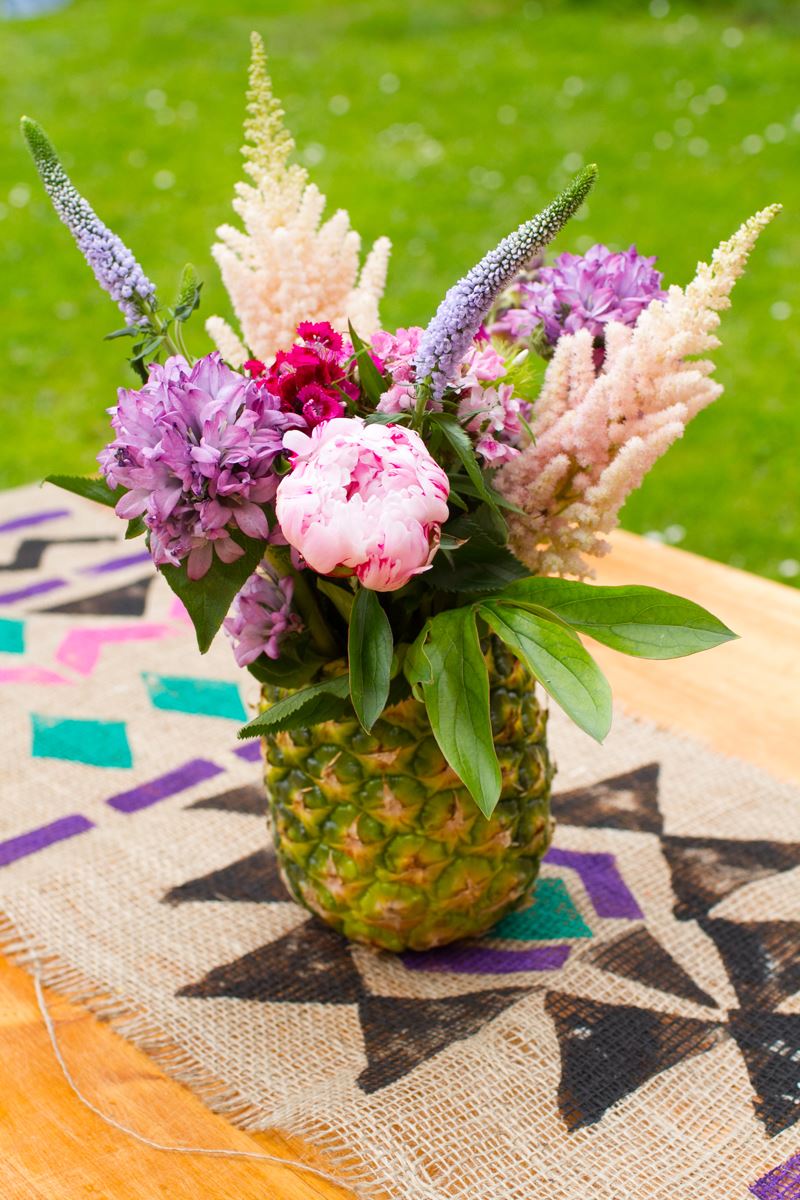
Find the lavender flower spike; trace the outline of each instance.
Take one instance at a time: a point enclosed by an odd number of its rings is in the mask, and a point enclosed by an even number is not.
[[[22,117],[21,127],[41,179],[58,215],[71,232],[82,254],[92,269],[99,284],[119,306],[129,324],[141,322],[143,302],[155,294],[155,286],[146,276],[134,256],[117,235],[107,228],[72,184],[46,134],[38,123],[27,117]]]
[[[498,295],[524,266],[550,242],[584,201],[596,179],[597,167],[593,164],[582,169],[560,195],[538,215],[520,225],[518,229],[505,238],[448,291],[423,336],[416,360],[416,378],[421,383],[429,382],[435,399],[439,399],[456,372],[483,320]]]

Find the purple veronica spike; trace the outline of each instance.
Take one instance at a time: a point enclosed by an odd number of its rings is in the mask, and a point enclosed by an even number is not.
[[[99,284],[119,306],[129,324],[135,324],[142,319],[142,303],[154,294],[155,289],[130,250],[97,216],[89,204],[76,190],[64,170],[52,145],[41,127],[34,121],[24,116],[22,120],[22,129],[40,176],[57,214],[70,230],[82,254],[92,269]]]
[[[584,167],[560,195],[537,216],[519,226],[517,230],[505,238],[448,291],[424,334],[416,360],[416,378],[420,381],[430,380],[434,398],[439,399],[453,377],[488,311],[499,294],[528,262],[552,240],[585,199],[594,183],[597,173],[596,165]]]

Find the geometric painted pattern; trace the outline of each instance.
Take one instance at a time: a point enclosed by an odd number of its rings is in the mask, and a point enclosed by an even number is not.
[[[0,618],[0,652],[12,654],[22,654],[25,650],[24,622],[20,620],[7,618]]]
[[[241,723],[248,718],[238,687],[233,682],[187,677],[165,676],[153,673],[144,673],[143,677],[151,703],[158,709],[183,713],[231,719]]]
[[[592,931],[575,906],[565,881],[560,878],[542,878],[537,881],[532,902],[527,908],[508,914],[491,931],[491,937],[527,941],[566,938],[592,938]]]
[[[75,719],[31,714],[33,736],[32,757],[54,759],[110,768],[131,768],[133,760],[124,722],[114,721]]]

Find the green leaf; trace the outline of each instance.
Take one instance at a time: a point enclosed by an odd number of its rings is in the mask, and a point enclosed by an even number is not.
[[[310,727],[323,721],[340,719],[350,709],[349,692],[349,676],[345,673],[294,692],[278,701],[241,729],[237,735],[241,739],[262,736],[267,733]]]
[[[362,726],[368,733],[386,705],[390,684],[393,649],[393,641],[390,623],[375,591],[361,586],[355,596],[349,627],[348,654],[350,678],[350,693],[354,709]]]
[[[359,380],[362,388],[366,395],[373,403],[377,404],[381,397],[390,387],[390,382],[383,377],[373,361],[368,348],[353,328],[352,323],[348,322],[348,329],[358,366]]]
[[[284,688],[299,688],[308,683],[317,673],[327,660],[316,654],[308,644],[308,639],[295,634],[282,640],[279,659],[273,660],[263,654],[246,668],[260,682]]]
[[[433,672],[431,663],[425,651],[425,646],[430,630],[430,620],[423,627],[420,633],[413,643],[409,646],[404,657],[402,666],[403,672],[409,683],[416,699],[424,701],[422,686],[433,683]]]
[[[185,561],[180,567],[164,566],[159,568],[170,587],[183,603],[192,621],[201,653],[208,650],[226,615],[236,594],[261,562],[266,542],[248,538],[237,531],[230,535],[244,550],[244,554],[232,563],[223,563],[215,553],[207,573],[200,580],[189,580]]]
[[[490,816],[500,797],[501,775],[493,740],[489,704],[489,686],[487,666],[480,647],[474,611],[470,605],[441,613],[429,622],[406,656],[405,671],[410,682],[421,689],[435,739],[448,762],[469,790],[480,810],[486,817]]]
[[[503,544],[472,516],[463,516],[449,522],[442,533],[454,540],[467,539],[459,547],[444,555],[441,551],[449,549],[443,541],[431,567],[422,577],[424,584],[436,590],[460,593],[474,593],[496,591],[509,582],[527,576],[528,570]]]
[[[330,600],[344,620],[349,624],[355,597],[352,591],[345,589],[334,584],[327,579],[318,576],[316,583],[318,590]]]
[[[365,418],[365,424],[378,424],[385,425],[402,423],[409,419],[409,414],[404,412],[394,413],[386,413],[374,411],[368,414]]]
[[[552,578],[531,578],[511,584],[501,595],[504,600],[525,602],[543,606],[580,631],[617,650],[633,656],[652,659],[669,659],[688,655],[717,646],[733,639],[737,636],[712,614],[693,602],[657,589],[640,585],[605,587]]]
[[[79,476],[49,475],[43,480],[79,496],[113,508],[121,498],[124,493],[121,489],[112,490],[102,476]]]
[[[496,500],[484,480],[469,436],[454,416],[444,413],[428,413],[427,418],[440,429],[466,471],[468,477],[479,497],[492,507],[496,509]]]
[[[202,284],[198,282],[195,269],[192,264],[188,263],[183,268],[174,310],[174,319],[181,323],[186,322],[194,311],[199,307]]]
[[[125,540],[129,540],[139,536],[146,532],[146,528],[143,516],[138,516],[128,520],[125,536]]]
[[[496,601],[487,601],[480,605],[479,612],[489,626],[532,672],[546,690],[578,726],[598,741],[602,741],[610,727],[612,715],[610,686],[601,670],[572,632],[529,611]]]
[[[142,333],[142,326],[128,326],[114,331],[104,336],[104,340],[115,340],[124,337],[140,337]]]

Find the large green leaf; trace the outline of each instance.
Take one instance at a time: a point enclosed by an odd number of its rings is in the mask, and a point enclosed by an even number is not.
[[[496,601],[487,601],[480,605],[479,612],[489,626],[529,668],[545,689],[578,726],[601,742],[610,728],[612,714],[610,686],[599,667],[571,631],[530,611]]]
[[[256,718],[239,730],[238,737],[244,739],[261,736],[283,730],[304,729],[324,721],[341,719],[351,709],[349,695],[349,679],[346,673],[320,682],[292,693],[273,704]]]
[[[389,692],[393,651],[393,639],[390,623],[375,591],[361,586],[355,597],[350,618],[348,640],[348,655],[350,679],[350,693],[354,709],[362,726],[368,733],[385,707]]]
[[[502,592],[502,598],[512,602],[534,604],[548,609],[580,631],[621,652],[642,658],[667,659],[689,655],[725,643],[737,636],[713,615],[697,604],[659,589],[637,585],[605,587],[558,579],[535,577],[513,583]]]
[[[480,648],[474,611],[470,605],[446,611],[431,619],[406,656],[404,667],[409,682],[421,692],[435,738],[446,759],[467,787],[481,811],[488,817],[496,806],[501,791],[501,774],[494,746],[490,715],[488,670]]]
[[[235,595],[254,572],[262,559],[266,543],[235,532],[230,536],[244,549],[244,554],[232,563],[223,563],[215,554],[208,572],[199,580],[188,579],[185,561],[180,567],[164,566],[159,568],[170,587],[183,603],[192,621],[201,653],[208,650],[230,608]]]
[[[113,508],[121,498],[124,493],[121,489],[112,490],[102,476],[81,476],[49,475],[43,480],[79,496]]]

